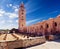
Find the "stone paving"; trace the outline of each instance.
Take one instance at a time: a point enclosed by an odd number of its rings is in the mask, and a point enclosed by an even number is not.
[[[28,48],[25,49],[60,49],[60,40],[57,41],[47,41],[46,43],[39,45]]]

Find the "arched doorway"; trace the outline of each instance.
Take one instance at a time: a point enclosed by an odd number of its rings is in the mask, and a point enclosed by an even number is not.
[[[46,22],[45,27],[45,36],[46,40],[49,40],[49,34],[48,30],[49,26]]]

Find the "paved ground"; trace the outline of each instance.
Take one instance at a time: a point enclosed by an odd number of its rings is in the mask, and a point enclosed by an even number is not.
[[[47,41],[46,43],[39,45],[28,48],[25,49],[60,49],[60,40],[55,40],[57,41]]]

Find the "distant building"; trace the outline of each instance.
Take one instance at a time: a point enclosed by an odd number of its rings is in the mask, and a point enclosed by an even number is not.
[[[0,34],[9,33],[11,31],[7,29],[6,30],[2,30],[1,28],[0,33]]]

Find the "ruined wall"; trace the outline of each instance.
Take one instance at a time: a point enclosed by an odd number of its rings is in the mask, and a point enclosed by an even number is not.
[[[46,41],[44,36],[40,36],[42,37],[34,37],[31,39],[27,39],[23,41],[23,47],[26,47],[35,45],[43,43],[45,43],[45,41]]]
[[[45,43],[45,41],[46,41],[44,36],[40,36],[42,37],[35,37],[24,39],[14,41],[10,41],[6,42],[8,41],[5,42],[1,42],[0,45],[0,49],[12,49],[24,47],[32,46],[38,44]]]

